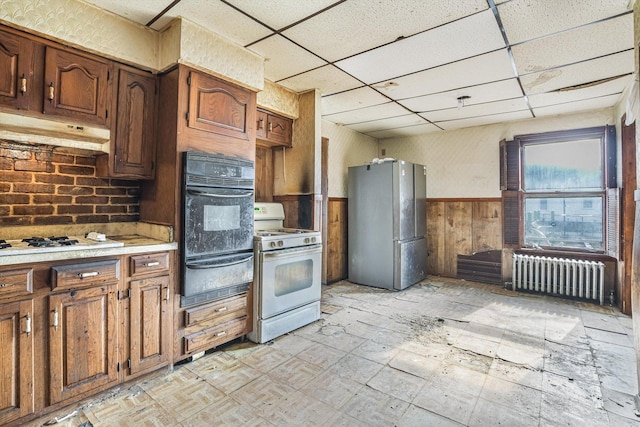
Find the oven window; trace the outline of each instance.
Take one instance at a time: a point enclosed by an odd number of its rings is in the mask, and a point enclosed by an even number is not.
[[[240,220],[241,218],[239,205],[226,206],[212,205],[204,205],[204,220],[203,227],[204,231],[220,231],[236,229],[240,228]]]
[[[309,288],[313,285],[313,260],[309,259],[278,265],[275,270],[275,296],[281,296],[285,295]]]

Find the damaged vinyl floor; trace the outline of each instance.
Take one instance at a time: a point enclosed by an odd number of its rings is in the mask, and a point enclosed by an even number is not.
[[[321,320],[263,345],[238,341],[141,383],[114,391],[78,406],[29,423],[32,427],[73,414],[56,424],[62,426],[209,426],[219,425],[292,426],[599,426],[640,426],[640,419],[634,415],[633,397],[638,391],[631,319],[613,308],[555,298],[514,293],[498,287],[436,277],[430,278],[399,293],[341,282],[323,287]]]

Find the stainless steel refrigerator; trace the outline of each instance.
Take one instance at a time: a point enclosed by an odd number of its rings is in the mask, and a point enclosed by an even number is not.
[[[394,290],[404,289],[424,279],[427,273],[426,204],[426,166],[397,160],[348,168],[348,280],[355,283]]]

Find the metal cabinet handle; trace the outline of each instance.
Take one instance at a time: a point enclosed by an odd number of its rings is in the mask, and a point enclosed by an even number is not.
[[[10,287],[9,286],[11,285],[8,283],[0,283],[0,288]]]
[[[152,267],[159,266],[160,264],[160,262],[156,261],[157,262],[152,262],[144,263],[144,266],[147,267]]]
[[[56,308],[54,308],[53,315],[53,324],[54,330],[58,331],[57,330],[59,322],[59,318],[58,309]]]
[[[228,310],[228,307],[226,306],[219,308],[214,311],[217,313],[219,313],[224,312]]]
[[[269,127],[268,125],[268,131],[271,132],[272,132],[273,128],[273,124],[274,123],[270,122],[268,123]]]
[[[164,300],[168,302],[170,298],[170,293],[169,286],[167,286],[164,288],[165,292],[165,296]]]
[[[49,92],[48,99],[51,103],[52,102],[54,98],[55,89],[53,83],[54,82],[50,82],[49,88]]]
[[[258,123],[257,128],[258,130],[262,130],[264,127],[264,121],[261,117],[259,120],[258,118]]]
[[[20,92],[24,95],[27,91],[27,79],[25,74],[23,73],[21,78],[20,79]]]
[[[227,331],[222,331],[220,332],[215,334],[214,337],[218,337],[223,336],[227,334]]]
[[[99,272],[95,271],[94,272],[78,273],[77,276],[78,277],[81,279],[87,278],[90,277],[94,277],[99,275]]]
[[[31,332],[31,317],[29,311],[26,315],[25,324],[25,333],[29,336]]]

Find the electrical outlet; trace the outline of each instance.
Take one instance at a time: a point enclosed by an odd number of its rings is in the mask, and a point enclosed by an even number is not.
[[[381,155],[384,156],[386,155],[386,149],[382,148],[381,151]]]

